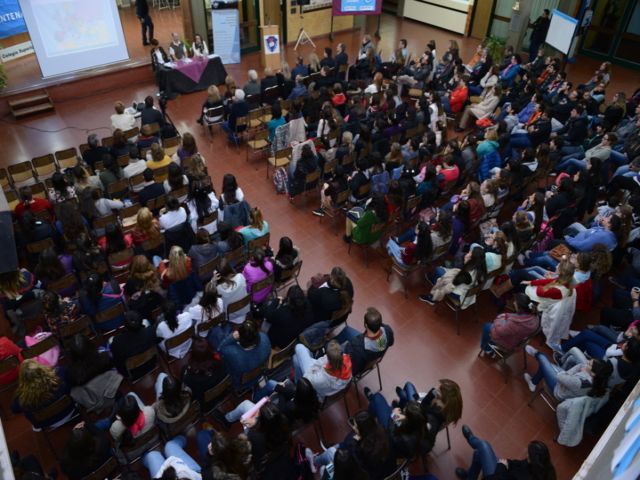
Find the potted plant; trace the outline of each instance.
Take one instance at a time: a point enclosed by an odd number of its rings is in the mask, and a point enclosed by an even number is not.
[[[494,36],[490,36],[485,39],[484,43],[494,63],[499,63],[502,59],[504,52],[506,44],[506,39],[501,37]]]

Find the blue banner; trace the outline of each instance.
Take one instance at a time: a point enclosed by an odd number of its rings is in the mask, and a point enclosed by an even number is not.
[[[18,0],[0,0],[0,39],[27,32],[27,28]]]

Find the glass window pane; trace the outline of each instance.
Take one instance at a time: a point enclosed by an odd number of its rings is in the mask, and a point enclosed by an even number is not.
[[[584,48],[593,51],[605,54],[609,53],[614,43],[614,38],[621,26],[620,24],[623,18],[624,12],[628,4],[628,0],[600,0],[596,5],[591,25],[585,39]]]

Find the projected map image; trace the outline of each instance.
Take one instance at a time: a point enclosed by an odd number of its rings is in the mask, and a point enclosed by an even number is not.
[[[86,0],[34,0],[33,5],[33,12],[47,56],[52,57],[89,51],[117,45],[118,41],[115,28],[110,12],[106,10],[104,2],[90,2]]]

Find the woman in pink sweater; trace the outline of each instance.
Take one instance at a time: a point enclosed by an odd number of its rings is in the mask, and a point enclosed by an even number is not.
[[[245,278],[246,282],[247,293],[251,294],[253,285],[263,280],[273,273],[274,267],[272,261],[269,259],[265,258],[265,251],[261,248],[257,248],[252,252],[250,261],[244,268],[242,273]],[[256,304],[263,302],[270,295],[273,290],[273,284],[267,287],[253,293],[252,296],[252,302]]]
[[[515,313],[509,312],[503,313],[497,316],[493,322],[486,323],[483,327],[481,342],[481,356],[494,354],[490,345],[497,345],[506,349],[511,349],[515,347],[522,341],[539,329],[539,320],[537,316],[531,312],[529,305],[531,301],[524,293],[517,293],[513,298]]]

